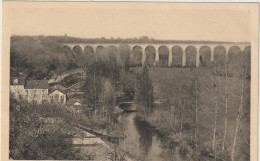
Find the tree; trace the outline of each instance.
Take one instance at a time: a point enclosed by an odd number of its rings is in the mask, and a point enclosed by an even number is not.
[[[141,104],[144,108],[144,112],[146,118],[147,114],[147,111],[150,111],[153,107],[153,89],[152,82],[149,75],[149,69],[146,64],[143,69],[143,71],[141,75],[137,78],[138,80],[138,84],[137,89],[139,90],[138,92],[137,101],[141,103]]]
[[[179,92],[180,94],[180,104],[179,106],[181,107],[181,111],[180,113],[181,117],[180,126],[180,131],[179,133],[181,137],[182,135],[182,134],[184,127],[185,122],[189,116],[190,118],[189,113],[192,113],[188,107],[191,107],[189,106],[193,105],[193,100],[191,98],[190,91],[191,90],[189,86],[187,86],[184,82],[182,85],[181,91]],[[194,94],[195,92],[194,90],[191,94]],[[192,106],[191,110],[193,108]]]
[[[119,53],[118,51],[119,57],[120,63],[121,63],[123,68],[126,74],[129,70],[130,66],[130,51],[129,46],[123,45],[122,44],[119,48]]]
[[[188,109],[184,112],[191,113],[188,115],[191,115],[192,119],[189,123],[191,125],[192,129],[192,135],[190,136],[194,136],[193,143],[194,141],[195,149],[195,154],[197,154],[198,150],[198,141],[199,143],[198,134],[199,129],[198,125],[198,121],[199,107],[199,81],[197,73],[194,73],[195,75],[191,83],[190,88],[190,93],[188,96],[189,99],[188,100],[184,99],[183,101],[188,105],[189,109]],[[184,89],[185,91],[185,87],[183,84]]]
[[[126,161],[127,159],[126,160],[126,155],[121,152],[120,151],[116,146],[115,146],[111,152],[107,152],[109,156],[109,160],[114,161]]]
[[[113,117],[114,108],[116,105],[116,93],[114,87],[109,79],[104,79],[104,81],[102,82],[104,82],[101,90],[100,99],[102,103],[101,104],[106,114],[107,121],[108,119],[110,123],[111,121],[110,122],[112,115]]]
[[[85,102],[91,106],[94,107],[95,113],[96,115],[97,113],[97,109],[99,101],[98,102],[102,86],[102,81],[100,75],[98,75],[98,72],[94,70],[95,71],[86,71],[86,75],[87,75],[85,82],[83,86],[83,90],[85,93]]]
[[[250,75],[250,55],[248,54],[239,54],[232,62],[231,60],[232,66],[232,71],[234,76],[239,80],[240,80],[239,89],[240,89],[239,98],[240,101],[238,105],[238,110],[236,119],[236,123],[234,135],[232,148],[231,153],[231,161],[236,160],[235,156],[236,150],[237,141],[239,129],[241,123],[241,119],[243,116],[243,110],[245,106],[248,106],[248,104],[246,104],[249,95],[250,86],[248,84],[250,84],[250,81],[248,81],[248,78],[251,78],[247,75]]]
[[[224,68],[225,72],[225,93],[224,91],[225,99],[225,115],[224,128],[223,139],[222,146],[222,150],[221,148],[222,152],[223,152],[225,148],[226,135],[227,131],[227,127],[228,119],[227,121],[228,113],[228,75],[229,69],[228,62],[229,61],[225,60],[225,70]]]
[[[73,146],[71,138],[69,139],[75,131],[72,131],[73,127],[62,119],[56,119],[58,115],[63,117],[60,111],[62,108],[51,105],[46,104],[38,105],[17,100],[11,95],[10,98],[10,119],[9,148],[10,152],[9,154],[10,158],[17,160],[57,160],[88,159],[93,159],[93,157],[89,155],[85,156],[81,155],[80,151]],[[47,119],[55,120],[51,123],[46,123],[47,117],[46,119],[44,115],[48,113],[49,118],[52,113],[53,117]],[[70,122],[74,122],[71,119]]]

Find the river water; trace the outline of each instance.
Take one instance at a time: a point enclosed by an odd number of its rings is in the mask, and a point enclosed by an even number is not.
[[[119,143],[119,147],[125,151],[139,158],[142,158],[142,160],[157,161],[176,160],[180,160],[180,158],[175,158],[177,157],[176,152],[174,152],[168,148],[163,145],[162,140],[162,136],[155,131],[153,127],[150,126],[147,122],[141,121],[136,118],[136,112],[132,112],[130,113],[125,113],[120,116],[120,120],[124,121],[126,125],[125,133],[126,137],[125,139],[121,139]]]

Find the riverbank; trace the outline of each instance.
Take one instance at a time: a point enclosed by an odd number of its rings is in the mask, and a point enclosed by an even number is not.
[[[83,129],[79,128],[75,128],[75,131],[80,135],[75,135],[73,139],[72,138],[74,147],[80,149],[82,156],[88,154],[93,156],[94,160],[112,160],[112,156],[115,160],[115,156],[118,159],[122,159],[122,161],[142,161],[142,158],[139,158],[136,156],[127,152],[120,148],[115,144],[111,142],[107,139],[103,137],[102,139],[91,132],[86,131]]]
[[[121,139],[119,143],[119,148],[125,152],[129,155],[134,155],[137,161],[138,160],[160,161],[171,160],[184,160],[179,157],[179,155],[174,148],[175,147],[172,148],[166,144],[167,142],[167,138],[165,137],[158,131],[153,127],[151,126],[146,122],[142,120],[137,117],[137,112],[127,112],[122,115],[123,119],[124,117],[126,122],[126,126],[125,135],[128,136],[124,139]],[[178,149],[178,147],[175,148]]]
[[[187,136],[185,135],[180,136],[178,132],[177,134],[173,129],[171,125],[165,119],[169,113],[170,112],[164,112],[160,115],[156,114],[159,118],[151,118],[154,117],[154,113],[150,114],[147,118],[143,117],[143,115],[137,115],[137,119],[140,121],[144,122],[147,126],[151,126],[152,128],[153,133],[156,133],[157,137],[158,135],[161,141],[160,144],[164,151],[162,154],[167,155],[167,159],[182,160],[186,160],[185,156],[188,157],[190,152],[191,152],[191,148],[192,147],[188,146],[185,147],[183,143],[185,140]],[[186,152],[184,154],[183,152],[184,148]],[[157,120],[162,120],[160,121]]]

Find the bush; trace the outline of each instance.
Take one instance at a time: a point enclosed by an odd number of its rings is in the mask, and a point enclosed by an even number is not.
[[[74,134],[73,127],[61,120],[59,121],[53,117],[52,119],[48,119],[44,117],[45,115],[50,116],[49,113],[54,113],[53,116],[55,116],[59,113],[55,107],[51,107],[46,104],[39,106],[25,102],[21,102],[14,100],[11,95],[10,104],[10,126],[9,141],[10,158],[17,160],[25,159],[34,160],[39,159],[43,160],[64,159],[70,160],[71,159],[82,159],[91,158],[91,156],[82,156],[79,150],[73,147],[72,140],[68,138]]]

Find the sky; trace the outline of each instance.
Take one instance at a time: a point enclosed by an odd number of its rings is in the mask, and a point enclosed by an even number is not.
[[[203,5],[201,4],[191,4],[187,5],[170,3],[129,3],[125,2],[111,3],[94,3],[88,2],[62,3],[41,3],[39,2],[27,4],[23,5],[13,5],[9,11],[11,22],[10,29],[11,35],[65,35],[84,38],[98,38],[102,37],[111,38],[131,38],[143,36],[147,36],[153,38],[163,40],[199,40],[222,41],[250,41],[251,37],[250,31],[251,25],[251,18],[249,9],[240,5],[225,5],[227,6],[212,4]]]

